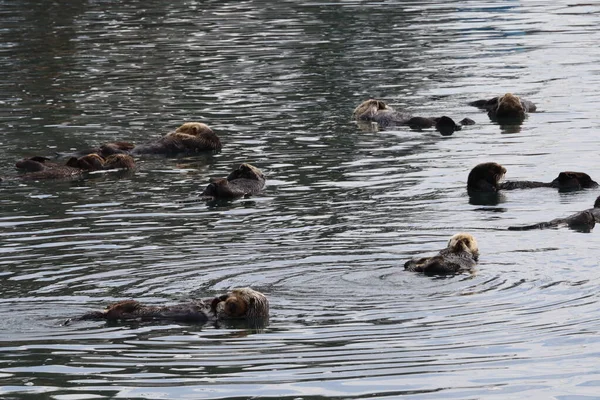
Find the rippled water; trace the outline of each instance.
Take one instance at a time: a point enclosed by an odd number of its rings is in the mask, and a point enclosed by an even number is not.
[[[26,156],[82,148],[117,139],[144,142],[193,119],[208,123],[225,143],[221,153],[170,159],[140,158],[136,174],[120,177],[100,174],[78,182],[3,182],[0,203],[0,313],[0,398],[92,399],[102,397],[164,399],[273,397],[290,398],[600,399],[599,242],[594,231],[586,234],[563,229],[508,233],[506,226],[547,220],[591,207],[599,191],[560,193],[550,189],[506,192],[497,205],[471,205],[465,187],[467,172],[478,162],[495,161],[507,166],[509,179],[552,180],[561,170],[581,170],[600,180],[598,163],[599,5],[567,1],[363,2],[155,1],[112,2],[99,0],[58,3],[0,1],[0,121],[0,165],[4,177],[14,176],[14,161]],[[218,293],[248,285],[269,295],[272,321],[263,332],[236,325],[204,326],[174,323],[75,323],[63,327],[62,321],[118,299],[133,298],[156,304]],[[349,120],[355,105],[372,96],[420,115],[468,116],[478,123],[446,138],[431,130],[363,131]],[[459,230],[475,234],[482,252],[478,274],[432,279],[403,271],[402,264],[413,255],[438,251]],[[262,196],[216,205],[198,201],[197,195],[211,176],[224,176],[240,162],[251,162],[267,173],[267,187]],[[499,126],[466,102],[511,91],[535,102],[541,112],[530,115],[521,126]]]

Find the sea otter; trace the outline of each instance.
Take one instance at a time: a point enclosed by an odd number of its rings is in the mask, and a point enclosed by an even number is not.
[[[525,230],[541,229],[561,226],[565,225],[572,229],[587,232],[594,228],[596,222],[600,222],[600,196],[596,198],[593,208],[592,208],[573,214],[565,218],[559,218],[546,222],[523,226],[510,226],[508,230],[518,231]]]
[[[598,187],[598,183],[591,179],[589,175],[583,172],[567,171],[560,172],[557,178],[550,182],[526,181],[513,181],[501,182],[506,172],[506,168],[499,164],[494,162],[480,163],[470,171],[467,181],[467,187],[469,191],[476,192],[496,192],[500,190],[504,190],[523,189],[545,187],[557,188],[562,191]]]
[[[355,108],[353,115],[353,119],[360,122],[361,121],[375,122],[383,128],[400,125],[406,125],[414,129],[424,129],[434,127],[443,135],[451,135],[453,132],[461,129],[461,125],[456,124],[451,118],[446,116],[438,117],[425,117],[413,116],[406,112],[396,110],[390,107],[383,101],[374,99],[370,99],[363,102]],[[462,125],[472,125],[474,122],[466,117],[461,122]]]
[[[259,169],[247,163],[243,163],[238,168],[233,171],[225,178],[211,178],[209,184],[201,194],[201,196],[222,199],[229,199],[239,197],[254,195],[260,192],[265,187],[265,177]]]
[[[505,95],[486,100],[479,100],[469,103],[469,105],[486,110],[490,119],[494,121],[499,120],[523,120],[528,112],[535,112],[537,108],[533,102],[522,99],[510,93],[506,93]]]
[[[15,167],[28,173],[19,176],[18,178],[24,180],[78,179],[83,177],[85,172],[103,169],[103,159],[96,154],[91,154],[75,159],[70,159],[66,165],[50,162],[48,158],[37,156],[21,160],[15,163]]]
[[[163,320],[202,323],[212,321],[238,319],[243,319],[254,322],[265,321],[269,316],[269,303],[265,295],[250,288],[239,288],[221,296],[210,299],[200,299],[178,304],[157,306],[153,305],[146,305],[134,300],[125,300],[109,305],[104,311],[91,311],[73,320],[130,320],[134,319],[145,320]]]
[[[404,265],[405,270],[416,272],[421,272],[428,276],[457,274],[472,271],[477,265],[479,254],[478,245],[476,240],[470,233],[457,233],[450,238],[447,248],[440,251],[436,256],[408,260]]]
[[[173,155],[181,153],[191,154],[206,151],[221,149],[221,143],[219,138],[206,124],[197,122],[188,122],[180,126],[177,130],[149,143],[138,145],[131,149],[130,153],[135,155],[144,154],[156,154]]]

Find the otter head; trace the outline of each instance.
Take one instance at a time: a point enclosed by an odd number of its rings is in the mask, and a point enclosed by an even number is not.
[[[563,171],[565,172],[560,172],[558,177],[551,182],[552,186],[564,190],[575,190],[583,188],[593,188],[598,186],[598,183],[592,180],[590,176],[586,173],[569,171]]]
[[[498,103],[495,111],[496,117],[501,118],[510,118],[523,119],[525,116],[525,110],[519,98],[511,93],[507,93],[498,99]]]
[[[269,304],[267,298],[261,293],[249,288],[234,289],[226,295],[221,296],[214,299],[211,304],[211,308],[217,317],[217,319],[241,319],[245,318],[251,320],[263,320],[268,318],[269,314]]]
[[[233,171],[228,175],[227,180],[230,181],[241,178],[255,180],[265,180],[263,173],[257,168],[247,163],[242,163],[237,169]]]
[[[371,120],[378,111],[388,109],[386,103],[380,100],[370,99],[363,102],[358,106],[355,109],[353,113],[353,118],[357,120]]]
[[[72,157],[67,161],[66,165],[70,167],[82,169],[82,170],[93,171],[100,170],[104,168],[104,159],[100,155],[93,153],[86,155],[79,158]]]
[[[498,190],[498,185],[503,179],[506,172],[506,168],[496,162],[480,163],[472,169],[468,175],[467,186],[468,189],[476,191],[490,192]]]
[[[448,243],[448,247],[451,251],[455,253],[464,252],[470,253],[476,261],[478,258],[478,245],[476,239],[471,234],[462,232],[456,234],[451,237]]]
[[[594,206],[594,208],[600,208],[600,197],[599,195],[595,201]]]
[[[183,124],[177,128],[176,133],[183,133],[188,134],[194,136],[201,136],[207,134],[213,134],[213,130],[206,125],[206,124],[198,122],[188,122]]]
[[[104,165],[104,169],[124,169],[128,170],[135,169],[135,162],[133,158],[129,155],[125,154],[114,154],[107,157]]]

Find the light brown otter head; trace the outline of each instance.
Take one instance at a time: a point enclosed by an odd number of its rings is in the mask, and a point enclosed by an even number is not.
[[[507,171],[506,168],[496,162],[480,163],[469,172],[467,183],[467,188],[470,190],[482,192],[493,192],[498,190],[498,185],[502,180]]]
[[[380,100],[370,99],[363,102],[358,106],[355,109],[353,113],[353,119],[357,120],[361,120],[365,121],[372,120],[374,115],[381,110],[389,109],[386,103]]]
[[[265,180],[263,173],[257,168],[247,163],[242,163],[237,169],[233,171],[228,175],[227,180],[230,181],[241,178],[255,180]]]
[[[495,111],[496,117],[501,118],[519,118],[521,119],[525,117],[525,110],[519,98],[511,93],[507,93],[498,99],[498,103]]]
[[[90,154],[86,155],[79,158],[72,157],[67,161],[66,165],[70,167],[77,168],[88,171],[92,171],[101,170],[104,168],[104,159],[99,155],[95,153]]]
[[[200,136],[206,134],[213,134],[213,130],[206,125],[206,124],[198,122],[187,122],[178,127],[175,133],[183,133],[188,134],[194,136]]]
[[[104,169],[121,169],[130,170],[135,169],[135,163],[134,159],[130,155],[124,154],[113,154],[106,158],[104,166]]]
[[[218,319],[244,319],[254,320],[267,319],[269,316],[269,304],[267,298],[261,293],[250,288],[235,289],[226,295],[215,298],[212,302],[211,307]]]
[[[568,171],[559,172],[559,176],[552,181],[552,186],[564,190],[575,190],[585,188],[594,188],[598,186],[598,183],[592,180],[592,178],[587,174],[582,172]]]
[[[471,254],[476,261],[479,255],[478,246],[476,239],[471,234],[462,232],[456,234],[451,237],[448,243],[448,248],[454,253],[466,252]]]

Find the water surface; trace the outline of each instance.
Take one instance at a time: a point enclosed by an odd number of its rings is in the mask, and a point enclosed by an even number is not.
[[[549,189],[506,192],[495,204],[473,205],[464,189],[468,171],[479,162],[496,161],[508,168],[507,178],[551,181],[562,170],[580,170],[600,180],[597,110],[600,63],[598,20],[600,6],[562,0],[554,3],[505,1],[331,2],[72,1],[67,5],[1,1],[0,164],[3,177],[15,177],[14,162],[22,157],[88,147],[112,140],[146,141],[170,131],[185,121],[204,121],[216,131],[224,145],[220,153],[178,158],[140,157],[136,174],[119,177],[101,174],[77,182],[3,182],[0,203],[0,310],[4,318],[0,332],[0,397],[9,398],[93,399],[98,398],[190,399],[283,398],[597,399],[600,387],[599,243],[595,233],[579,233],[564,229],[508,233],[509,225],[540,222],[592,207],[598,190],[564,193]],[[130,297],[156,304],[214,295],[239,286],[250,286],[269,295],[272,320],[263,332],[235,324],[201,326],[175,323],[61,323],[67,318]],[[477,123],[447,138],[432,130],[362,130],[350,121],[353,108],[371,96],[420,115],[470,117]],[[451,235],[460,231],[474,233],[482,254],[478,274],[432,279],[402,271],[407,258],[442,249]],[[209,177],[224,176],[240,162],[250,162],[265,171],[268,186],[261,196],[215,205],[197,200]],[[518,126],[500,126],[466,103],[511,91],[535,102],[540,110]]]

